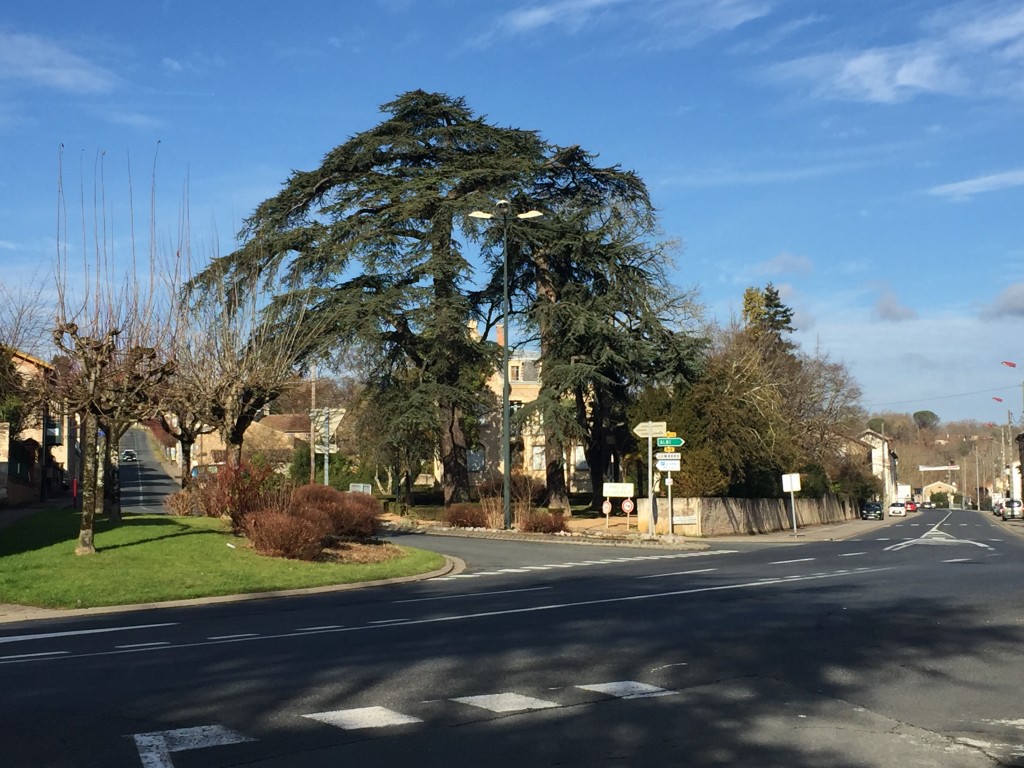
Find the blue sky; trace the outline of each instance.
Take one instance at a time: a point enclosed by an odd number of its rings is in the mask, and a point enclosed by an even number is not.
[[[1016,1],[832,0],[342,0],[334,2],[239,0],[136,2],[50,0],[44,3],[6,3],[0,13],[0,277],[10,289],[50,268],[56,251],[57,156],[63,143],[65,185],[92,193],[92,178],[101,154],[114,239],[125,236],[129,157],[135,193],[136,228],[148,229],[149,188],[156,163],[158,240],[171,243],[187,185],[191,236],[210,251],[229,252],[242,219],[295,169],[315,168],[328,150],[382,120],[378,106],[416,87],[461,97],[496,124],[539,130],[551,142],[580,145],[643,176],[660,211],[665,235],[683,243],[671,271],[678,286],[696,289],[710,316],[724,323],[738,312],[745,287],[773,282],[795,313],[799,343],[847,364],[864,391],[863,404],[871,411],[933,410],[944,420],[1004,421],[1021,417],[1024,358],[1024,4]]]

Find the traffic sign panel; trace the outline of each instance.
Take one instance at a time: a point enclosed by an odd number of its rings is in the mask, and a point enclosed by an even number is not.
[[[655,444],[660,447],[670,446],[679,447],[684,444],[684,439],[677,437],[658,437]]]
[[[634,502],[629,498],[624,498],[621,504],[622,511],[628,514],[632,512],[634,508]]]
[[[675,452],[655,452],[655,458],[659,460],[680,460],[680,454]]]
[[[669,472],[676,471],[680,471],[681,467],[680,459],[674,460],[658,460],[656,463],[656,470],[661,471]]]
[[[639,437],[646,438],[659,437],[667,433],[667,422],[641,422],[634,427],[634,433]]]
[[[602,512],[606,515],[610,515],[612,508],[612,504],[610,500],[606,499],[602,505]]]

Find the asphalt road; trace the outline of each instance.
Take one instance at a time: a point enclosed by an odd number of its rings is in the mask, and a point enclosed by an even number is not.
[[[1024,765],[1024,634],[1021,590],[1024,541],[985,513],[933,509],[851,540],[686,552],[427,537],[408,542],[457,555],[468,561],[465,572],[428,581],[350,592],[6,625],[0,629],[0,734],[4,766],[141,766],[148,768],[227,766],[644,766],[974,766]]]
[[[180,483],[168,476],[159,459],[152,450],[146,430],[137,427],[129,429],[120,442],[120,450],[131,449],[136,451],[138,460],[134,462],[120,462],[119,466],[122,512],[138,514],[166,513],[162,500],[168,495],[180,490]]]

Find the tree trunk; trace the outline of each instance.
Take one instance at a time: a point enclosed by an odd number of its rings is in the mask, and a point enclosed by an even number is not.
[[[546,474],[546,484],[548,496],[547,505],[549,510],[560,510],[571,514],[566,477],[565,453],[563,445],[546,429],[545,444]]]
[[[442,428],[440,446],[442,469],[442,487],[445,507],[469,500],[469,483],[466,441],[461,422],[461,412],[456,406],[450,403],[441,404]]]
[[[184,488],[188,485],[191,473],[192,455],[192,449],[194,441],[180,440],[181,452],[181,487]]]
[[[117,525],[122,522],[121,503],[119,447],[119,438],[109,438],[107,442],[107,451],[105,457],[105,464],[108,474],[108,482],[106,486],[105,503],[106,514],[111,523]]]
[[[87,412],[83,416],[80,440],[82,449],[82,509],[79,535],[75,555],[95,554],[94,543],[94,529],[97,489],[97,422],[95,416]]]

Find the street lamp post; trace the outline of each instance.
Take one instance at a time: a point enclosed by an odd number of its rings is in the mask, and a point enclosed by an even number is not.
[[[536,218],[543,215],[540,211],[532,210],[513,215],[510,201],[500,199],[495,206],[495,214],[477,210],[467,214],[471,217],[483,219],[499,219],[502,224],[503,295],[502,302],[502,323],[503,333],[502,356],[502,453],[503,475],[503,525],[505,529],[511,528],[511,467],[510,398],[511,387],[509,376],[509,321],[510,309],[509,286],[508,231],[510,222],[513,218],[524,219]]]

